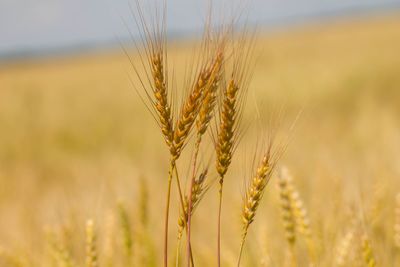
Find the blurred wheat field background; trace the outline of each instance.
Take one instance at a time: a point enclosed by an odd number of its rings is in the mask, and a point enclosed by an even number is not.
[[[283,107],[282,128],[289,128],[300,111],[288,149],[278,165],[287,167],[310,219],[310,230],[318,259],[315,266],[368,266],[365,244],[362,239],[366,236],[378,266],[400,266],[400,201],[396,204],[396,196],[400,191],[400,19],[398,12],[387,16],[369,16],[302,26],[263,35],[256,41],[257,62],[250,88],[244,121],[254,123],[240,144],[225,183],[225,197],[222,224],[222,254],[223,266],[235,266],[239,249],[241,225],[240,216],[244,182],[253,169],[248,160],[254,153],[256,131],[269,127],[266,121]],[[86,220],[92,218],[97,235],[96,241],[99,266],[128,266],[125,261],[123,216],[127,219],[131,233],[133,266],[159,266],[161,261],[162,220],[168,165],[168,152],[152,118],[134,92],[127,75],[131,71],[128,59],[120,50],[114,53],[85,55],[75,57],[3,64],[0,69],[0,266],[55,266],[48,236],[55,232],[65,243],[65,248],[79,267],[85,262]],[[248,234],[242,266],[285,266],[289,249],[282,220],[278,181],[276,173],[267,188],[256,219]],[[214,265],[216,227],[217,183],[214,184],[199,206],[193,219],[192,241],[197,266]],[[184,61],[193,43],[187,41],[170,43],[169,56],[177,66]],[[308,266],[307,242],[298,236],[295,244],[298,266]],[[174,251],[178,213],[177,198],[172,197],[170,250]],[[177,163],[184,181],[189,172],[186,165]],[[361,233],[360,243],[354,236]],[[190,159],[190,149],[184,159]]]

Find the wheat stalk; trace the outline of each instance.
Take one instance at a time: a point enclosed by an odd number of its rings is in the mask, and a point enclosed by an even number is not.
[[[209,187],[205,182],[207,177],[208,169],[205,169],[198,177],[195,181],[189,196],[185,196],[184,204],[180,211],[180,215],[178,219],[178,236],[177,238],[178,242],[176,254],[176,265],[177,267],[179,262],[180,246],[182,236],[184,229],[188,227],[188,223],[189,213],[193,215],[195,209],[198,205],[200,201]],[[189,240],[188,239],[189,250],[188,257],[194,267],[194,261]],[[192,208],[189,212],[189,202],[192,206]]]
[[[208,171],[208,169],[205,169],[198,177],[195,181],[191,191],[192,191],[191,198],[192,208],[191,212],[192,214],[199,203],[202,197],[208,188],[208,185],[205,183]],[[184,230],[187,226],[188,217],[189,197],[191,196],[185,196],[184,206],[184,210],[181,209],[180,214],[178,221],[178,240],[180,240],[182,236]]]

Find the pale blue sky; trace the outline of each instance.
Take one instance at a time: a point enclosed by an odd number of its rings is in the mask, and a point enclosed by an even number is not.
[[[82,44],[93,44],[116,41],[116,37],[125,38],[128,32],[123,23],[121,18],[126,19],[131,26],[132,31],[135,32],[134,23],[130,20],[129,1],[133,2],[136,0],[0,0],[0,54],[15,53],[21,51],[41,50],[54,49]],[[394,8],[394,6],[400,7],[400,0],[243,0],[236,0],[235,2],[246,2],[244,14],[256,24],[269,26],[297,19],[307,18],[312,16],[334,12],[351,11],[382,8],[382,6]],[[168,30],[176,34],[188,34],[201,28],[208,0],[168,0]],[[230,13],[229,4],[233,0],[214,0],[217,12]],[[153,2],[158,0],[147,0],[146,3]]]

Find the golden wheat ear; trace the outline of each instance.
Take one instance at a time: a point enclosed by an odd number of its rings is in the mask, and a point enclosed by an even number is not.
[[[242,211],[242,216],[241,214],[243,225],[242,236],[239,255],[238,262],[237,266],[240,266],[241,258],[245,241],[247,236],[248,230],[250,226],[253,222],[259,205],[261,201],[266,187],[271,177],[277,162],[277,158],[273,155],[277,155],[272,151],[274,143],[270,142],[253,176],[249,181],[247,186],[243,200]]]
[[[140,91],[132,81],[132,84],[138,94],[157,123],[161,130],[162,134],[171,154],[171,158],[169,170],[165,212],[164,233],[164,250],[163,255],[164,267],[168,266],[168,244],[169,214],[172,180],[175,167],[175,161],[177,157],[174,143],[173,106],[173,102],[168,83],[168,61],[166,45],[166,0],[164,4],[161,14],[157,12],[153,20],[149,24],[145,17],[144,12],[138,0],[135,0],[136,6],[130,9],[137,27],[140,32],[140,38],[142,42],[141,51],[138,45],[136,45],[138,52],[139,62],[139,66],[135,65],[132,59],[127,55],[130,61],[140,85]],[[182,196],[180,183],[177,177],[178,189]],[[143,75],[139,70],[139,68],[144,71]]]
[[[203,135],[204,135],[213,116],[216,103],[217,95],[223,68],[225,48],[225,40],[217,33],[216,40],[216,50],[213,56],[207,71],[209,74],[208,80],[204,87],[200,102],[199,113],[196,122],[197,133],[196,136],[193,160],[192,175],[190,182],[188,201],[187,215],[187,251],[190,251],[191,227],[191,222],[192,210],[194,203],[192,203],[196,184],[195,178],[197,170],[197,160]]]
[[[196,122],[197,132],[197,136],[199,140],[203,134],[204,135],[208,127],[210,122],[214,115],[214,110],[216,105],[218,93],[219,86],[220,86],[223,73],[224,64],[227,42],[227,34],[226,30],[222,29],[212,37],[210,37],[213,41],[211,54],[213,54],[210,64],[209,69],[210,76],[207,84],[205,87],[199,113],[198,118]]]
[[[211,44],[206,33],[203,42],[204,43],[199,56],[204,58],[199,60],[199,71],[195,76],[195,80],[191,83],[189,93],[188,95],[182,104],[177,121],[176,120],[174,131],[174,157],[178,159],[187,141],[193,127],[197,119],[198,136],[204,134],[211,116],[211,111],[214,107],[215,97],[215,92],[218,87],[224,55],[222,49],[213,57],[210,58],[208,49],[209,51]],[[204,100],[208,98],[207,106],[204,105]],[[211,88],[214,92],[210,91]]]
[[[173,101],[168,85],[168,65],[166,43],[166,7],[164,6],[162,12],[156,12],[156,16],[151,17],[154,18],[149,21],[139,0],[134,0],[135,6],[130,5],[131,13],[134,21],[139,32],[139,40],[138,42],[130,31],[132,41],[136,49],[138,60],[134,60],[124,48],[123,49],[131,64],[135,78],[138,82],[131,81],[134,89],[160,128],[165,141],[169,149],[172,150],[173,144],[173,116],[172,112],[173,106]]]
[[[217,123],[214,136],[214,143],[217,157],[216,166],[219,177],[220,183],[222,183],[231,162],[234,151],[240,138],[241,132],[240,124],[243,114],[242,112],[246,101],[247,93],[253,68],[251,64],[254,42],[254,38],[250,38],[245,32],[238,40],[233,40],[231,49],[232,51],[229,57],[230,61],[225,66],[227,77],[223,77],[221,87],[221,94],[218,113]]]
[[[181,242],[184,230],[186,229],[187,235],[189,235],[188,230],[188,223],[189,217],[193,216],[194,212],[196,208],[199,204],[204,195],[207,191],[209,189],[210,183],[207,183],[206,181],[208,173],[208,167],[195,179],[194,185],[192,187],[191,194],[185,195],[184,199],[184,203],[183,207],[181,207],[179,216],[178,221],[177,249],[176,250],[176,264],[179,265],[180,257],[180,250]],[[193,258],[191,245],[188,238],[189,252],[188,256],[190,261],[193,266],[194,264],[194,260]]]
[[[252,52],[254,44],[254,39],[249,39],[245,32],[240,38],[232,41],[232,49],[231,64],[227,64],[226,67],[232,69],[225,72],[229,77],[224,77],[222,85],[221,100],[219,104],[219,111],[216,128],[216,134],[213,134],[216,157],[216,167],[219,178],[219,198],[217,226],[217,258],[218,266],[221,266],[221,222],[222,204],[223,186],[224,178],[231,163],[232,157],[241,135],[240,123],[242,116],[242,111],[246,100],[247,90],[249,85],[252,68],[250,62]]]
[[[199,204],[204,195],[210,186],[206,182],[208,171],[208,169],[205,169],[195,180],[194,186],[192,188],[191,201],[192,205],[191,214],[192,216],[195,210],[195,209]],[[181,209],[180,215],[178,221],[178,239],[181,239],[183,232],[187,225],[188,214],[189,200],[189,196],[185,196],[184,207],[185,211]]]

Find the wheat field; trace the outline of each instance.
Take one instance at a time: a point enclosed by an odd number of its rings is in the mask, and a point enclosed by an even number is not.
[[[218,193],[222,176],[224,181],[221,224],[221,266],[237,266],[242,237],[246,236],[240,266],[400,266],[400,14],[394,12],[389,14],[342,18],[259,34],[254,44],[255,63],[241,122],[246,130],[237,145],[227,172],[215,167],[213,136],[230,129],[216,127],[216,132],[204,135],[204,141],[199,150],[199,169],[208,167],[207,185],[191,219],[191,247],[195,266],[217,266],[217,237]],[[122,50],[117,51],[9,62],[0,65],[0,267],[101,266],[161,266],[163,261],[164,213],[170,163],[170,152],[157,124],[135,92],[129,77],[135,76],[128,58]],[[186,266],[186,233],[182,230],[180,257],[176,257],[178,229],[186,225],[182,216],[178,191],[173,180],[168,237],[168,265]],[[288,141],[272,172],[258,168],[257,175],[262,181],[250,181],[264,151],[265,137],[274,129]],[[181,135],[175,133],[170,142],[185,144],[176,163],[183,189],[189,188],[196,135],[187,134],[187,141],[182,139],[186,132],[183,124]],[[192,40],[176,40],[168,44],[168,55],[176,76],[184,76],[187,59],[197,42]],[[140,59],[134,49],[126,48],[136,63]],[[260,204],[257,190],[264,191]],[[248,224],[243,236],[243,221]]]

